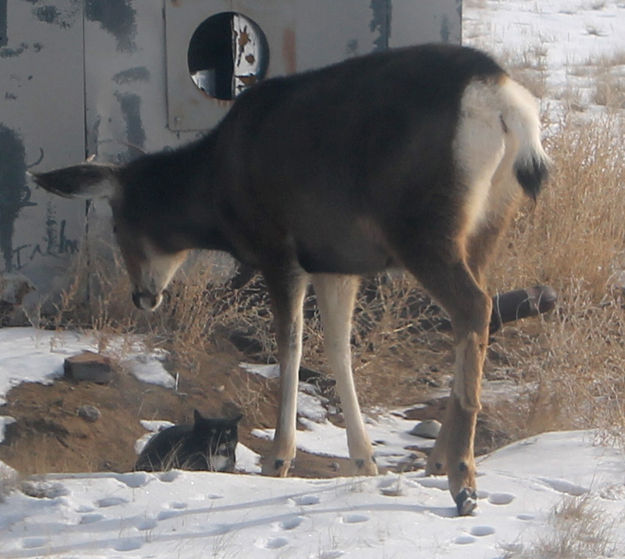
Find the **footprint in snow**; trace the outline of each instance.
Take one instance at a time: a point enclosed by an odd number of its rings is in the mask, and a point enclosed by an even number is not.
[[[285,546],[289,543],[289,539],[282,537],[275,537],[273,538],[262,538],[257,540],[255,544],[257,547],[265,549],[279,549]]]
[[[169,471],[161,473],[158,477],[161,482],[164,482],[169,483],[174,481],[181,475],[179,470],[170,470]]]
[[[289,531],[299,527],[304,520],[304,517],[300,516],[294,516],[276,524],[276,529],[279,530]]]
[[[129,473],[120,474],[115,476],[116,479],[130,488],[138,488],[142,487],[148,483],[153,478],[144,472],[133,472]]]
[[[473,543],[478,540],[476,540],[476,538],[470,535],[462,535],[455,538],[454,543],[458,544],[459,545],[465,545]]]
[[[319,504],[320,500],[318,496],[314,495],[302,495],[304,496],[295,497],[290,500],[295,504],[299,506],[307,506]]]
[[[347,514],[349,515],[344,515],[341,519],[342,522],[346,524],[353,524],[365,522],[370,520],[369,516],[362,514]]]
[[[507,493],[491,493],[488,497],[488,503],[495,505],[507,505],[511,503],[515,499],[515,495]]]
[[[122,497],[106,497],[96,501],[97,506],[101,508],[106,508],[110,507],[124,504],[128,503],[128,500]]]
[[[470,535],[478,537],[482,537],[491,535],[495,533],[495,529],[490,526],[474,526],[470,531]]]

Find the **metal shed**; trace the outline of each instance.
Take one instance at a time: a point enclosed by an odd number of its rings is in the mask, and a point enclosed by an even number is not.
[[[233,96],[259,79],[301,71],[379,49],[433,41],[460,43],[462,0],[0,0],[0,273],[21,272],[37,286],[39,297],[56,292],[67,283],[67,267],[84,242],[87,227],[95,218],[84,203],[59,199],[34,188],[26,173],[27,169],[42,171],[76,163],[94,155],[100,162],[124,162],[142,153],[180,145],[213,126],[228,111]]]

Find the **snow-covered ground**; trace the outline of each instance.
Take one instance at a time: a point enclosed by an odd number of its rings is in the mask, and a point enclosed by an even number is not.
[[[444,478],[426,478],[420,473],[326,480],[274,479],[257,476],[257,456],[242,447],[237,451],[238,467],[250,475],[237,475],[173,471],[162,474],[51,474],[24,484],[13,480],[8,469],[0,510],[0,557],[129,558],[339,558],[505,558],[549,539],[590,539],[585,532],[599,517],[596,533],[607,546],[598,545],[584,557],[625,557],[625,456],[622,451],[599,443],[593,430],[546,434],[516,443],[478,460],[479,509],[474,516],[457,518]],[[592,73],[578,71],[582,65],[598,65],[601,59],[618,75],[625,75],[625,32],[625,2],[621,0],[470,0],[465,5],[465,41],[506,57],[525,52],[539,56],[546,70],[547,89],[557,95],[567,88],[583,89],[590,100]],[[82,334],[44,332],[31,329],[0,329],[0,403],[11,386],[24,381],[52,382],[62,374],[63,359],[84,349],[96,350],[98,341]],[[301,413],[310,430],[299,436],[300,448],[341,457],[345,454],[344,432],[328,423],[311,390],[300,394]],[[380,458],[392,462],[411,439],[408,430],[415,424],[388,413],[369,423],[373,439],[377,441]],[[129,351],[128,340],[120,340],[128,368],[143,380],[173,387],[176,381],[162,368],[159,354],[146,357],[140,345]],[[549,525],[553,509],[575,499],[584,500],[587,516],[571,514],[572,527]],[[11,419],[0,418],[0,435]]]
[[[371,478],[307,479],[276,479],[259,476],[173,471],[160,474],[143,473],[50,475],[8,495],[0,507],[0,556],[6,559],[17,557],[184,558],[353,558],[364,559],[399,558],[501,558],[544,537],[553,537],[553,527],[546,525],[551,509],[565,497],[588,495],[592,505],[601,509],[601,526],[607,527],[612,557],[625,557],[625,531],[619,528],[625,509],[625,464],[622,453],[593,443],[593,432],[568,432],[547,434],[513,444],[485,458],[479,462],[479,513],[469,517],[457,517],[443,478],[426,478],[418,473]]]

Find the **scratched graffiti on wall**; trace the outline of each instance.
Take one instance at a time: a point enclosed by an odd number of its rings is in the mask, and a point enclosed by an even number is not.
[[[54,257],[60,257],[77,253],[79,249],[79,241],[66,237],[66,229],[67,223],[65,219],[57,220],[52,204],[48,203],[46,210],[45,233],[39,242],[22,244],[12,249],[12,265],[14,270],[20,270],[30,263],[41,257],[49,256]]]
[[[27,167],[23,142],[17,133],[0,123],[0,251],[4,270],[9,272],[19,270],[38,258],[44,256],[60,256],[77,252],[79,247],[78,240],[66,238],[66,220],[57,220],[52,206],[48,205],[45,220],[45,234],[40,241],[14,246],[14,236],[15,224],[22,209],[38,205],[31,199],[32,193],[26,182],[26,173]]]

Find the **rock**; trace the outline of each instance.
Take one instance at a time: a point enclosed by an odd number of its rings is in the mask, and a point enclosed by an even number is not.
[[[97,421],[101,416],[101,412],[97,407],[90,405],[86,404],[81,406],[77,410],[78,416],[82,418],[86,421],[92,423]]]
[[[21,274],[13,273],[5,273],[0,275],[0,302],[12,305],[21,305],[24,297],[29,293],[36,289],[30,280]]]
[[[8,324],[15,311],[22,305],[23,299],[26,295],[36,289],[30,280],[21,274],[13,273],[4,273],[0,275],[0,324]]]
[[[109,358],[89,351],[86,351],[65,359],[64,366],[64,371],[65,377],[78,381],[89,381],[101,384],[105,384],[111,381],[114,376],[114,372],[111,366],[111,362]]]
[[[415,425],[410,432],[411,435],[426,438],[432,439],[436,439],[441,428],[441,424],[439,421],[432,419],[428,420],[424,420]]]

